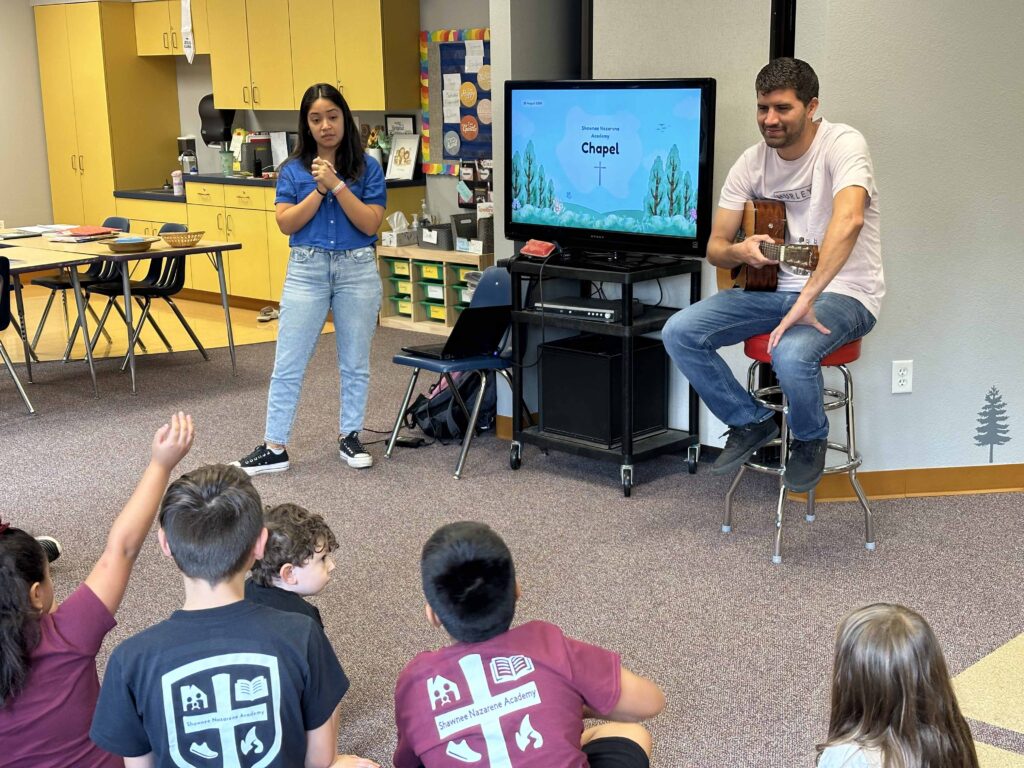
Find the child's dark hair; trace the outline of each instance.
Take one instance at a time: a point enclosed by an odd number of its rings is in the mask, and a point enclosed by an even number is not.
[[[47,558],[39,542],[23,530],[0,523],[0,710],[21,691],[29,670],[30,654],[40,641],[40,616],[31,604],[29,594],[30,585],[45,580]]]
[[[426,600],[451,636],[461,642],[481,642],[507,631],[513,620],[516,600],[515,571],[510,551],[499,535],[488,526],[480,522],[462,521],[443,526],[430,537],[422,549],[421,574]]]
[[[180,570],[188,577],[203,579],[214,586],[244,569],[263,528],[262,503],[246,472],[237,467],[225,465],[207,465],[185,474],[170,484],[161,503],[159,521],[174,559]]]
[[[343,135],[335,153],[334,166],[339,177],[343,180],[350,181],[360,178],[365,168],[365,160],[360,133],[348,104],[338,89],[327,83],[318,83],[307,88],[300,102],[297,143],[289,158],[300,160],[305,169],[310,170],[312,161],[317,155],[318,149],[316,141],[309,128],[308,115],[313,104],[318,98],[324,98],[336,105],[342,112]]]
[[[264,510],[264,524],[268,531],[268,537],[263,557],[254,564],[251,571],[253,581],[264,586],[272,586],[282,567],[287,564],[302,566],[318,552],[323,551],[333,552],[338,546],[337,539],[322,516],[295,504],[286,503]]]
[[[836,641],[828,740],[818,748],[819,753],[829,746],[846,742],[879,749],[885,768],[979,768],[970,729],[960,711],[940,645],[928,623],[916,612],[904,606],[878,603],[853,611],[840,624]]]

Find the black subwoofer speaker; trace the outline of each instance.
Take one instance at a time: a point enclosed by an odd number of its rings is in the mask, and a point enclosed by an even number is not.
[[[584,334],[540,344],[540,427],[542,431],[580,439],[607,447],[620,446],[622,438],[622,338],[600,335]],[[636,337],[633,341],[633,439],[664,431],[667,427],[668,403],[668,361],[662,343],[655,339]]]

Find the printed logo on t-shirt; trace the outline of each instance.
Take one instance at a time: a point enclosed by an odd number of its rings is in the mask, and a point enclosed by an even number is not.
[[[215,766],[229,768],[262,768],[271,764],[280,752],[282,737],[280,706],[281,688],[278,661],[275,656],[256,653],[222,654],[192,662],[164,674],[161,679],[165,719],[170,757],[178,768],[208,768]]]
[[[812,187],[809,183],[808,185],[794,189],[788,190],[778,190],[772,193],[772,198],[778,200],[789,202],[799,202],[811,199]]]
[[[530,682],[499,693],[493,693],[482,658],[478,653],[459,658],[459,665],[464,675],[468,702],[455,709],[447,709],[448,705],[462,697],[455,694],[442,703],[436,695],[439,680],[449,684],[455,692],[459,687],[439,675],[428,680],[428,693],[432,708],[436,710],[439,705],[444,711],[434,717],[439,737],[447,740],[445,754],[460,762],[475,763],[483,761],[484,755],[472,748],[464,737],[457,740],[453,737],[478,729],[483,734],[487,765],[491,768],[512,768],[513,764],[502,728],[502,719],[512,717],[515,728],[514,745],[520,753],[542,748],[544,741],[542,734],[531,724],[529,712],[519,715],[524,710],[540,705],[541,698],[535,682]],[[524,656],[493,658],[490,665],[493,683],[512,682],[535,671],[532,660]]]

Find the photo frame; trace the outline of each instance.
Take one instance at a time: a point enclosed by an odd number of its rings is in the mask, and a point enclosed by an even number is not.
[[[411,135],[416,134],[415,125],[415,116],[411,114],[405,115],[396,115],[385,115],[385,130],[390,135],[402,134],[405,135]]]
[[[385,176],[387,180],[411,180],[414,175],[419,148],[419,134],[395,134],[392,138],[391,152],[389,156],[387,170]]]

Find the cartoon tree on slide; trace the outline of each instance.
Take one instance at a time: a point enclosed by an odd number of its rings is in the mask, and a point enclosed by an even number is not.
[[[665,166],[665,180],[667,192],[667,216],[681,215],[684,211],[682,197],[680,191],[680,169],[679,154],[677,146],[673,145],[669,153]]]
[[[518,200],[522,203],[520,197],[523,191],[522,180],[522,168],[521,170],[522,160],[518,151],[515,152],[512,160],[511,179],[511,194],[513,200]]]
[[[663,162],[660,155],[655,161],[650,172],[648,194],[645,203],[645,212],[651,216],[663,215],[666,192],[664,182]]]
[[[536,157],[533,143],[531,140],[527,146],[523,163],[523,171],[525,183],[526,204],[534,204],[536,197],[536,188],[535,183],[537,171]]]
[[[543,207],[546,185],[545,171],[543,165],[540,165],[538,172],[538,178],[534,203],[537,207]]]
[[[555,193],[554,190],[553,180],[549,179],[547,186],[547,192],[544,201],[544,206],[548,208],[554,208]]]
[[[1012,440],[1008,435],[1009,430],[1006,414],[1006,407],[1001,395],[996,387],[992,386],[985,398],[986,403],[978,415],[979,426],[976,430],[975,441],[978,446],[989,446],[989,463],[993,463],[994,446],[1004,444]]]
[[[689,171],[686,171],[683,178],[682,191],[682,205],[678,212],[682,215],[686,215],[696,203],[691,177]]]

